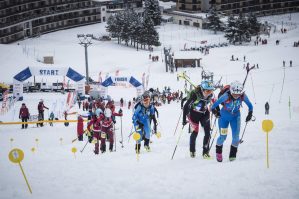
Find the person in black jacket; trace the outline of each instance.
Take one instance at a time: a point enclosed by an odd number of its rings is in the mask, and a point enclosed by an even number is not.
[[[211,130],[210,123],[210,113],[208,109],[208,106],[212,99],[214,95],[213,96],[214,87],[213,82],[208,80],[204,80],[198,87],[191,91],[190,96],[184,106],[183,111],[183,121],[182,123],[184,127],[187,123],[186,117],[188,117],[188,121],[191,127],[192,132],[190,138],[190,155],[193,159],[195,156],[196,148],[195,144],[199,129],[199,121],[204,130],[205,135],[203,139],[203,152],[202,154],[204,159],[210,159],[209,151],[210,131]]]
[[[270,107],[268,102],[266,102],[265,107],[265,115],[269,115],[269,109]]]

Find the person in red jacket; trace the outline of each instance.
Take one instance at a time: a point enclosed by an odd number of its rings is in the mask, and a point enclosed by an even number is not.
[[[102,116],[101,123],[101,134],[100,138],[101,142],[101,151],[102,153],[106,152],[106,140],[108,137],[109,143],[109,151],[111,152],[113,151],[114,137],[113,126],[114,124],[112,118],[112,111],[108,108],[107,107],[104,111],[104,116],[102,113],[101,118]]]
[[[38,105],[38,111],[39,115],[38,113],[38,119],[39,121],[43,121],[44,119],[44,107],[46,109],[50,109],[43,104],[43,100],[40,100],[39,104]],[[43,126],[43,123],[39,123],[40,126]]]
[[[83,137],[84,129],[83,117],[80,115],[78,116],[77,127],[77,133],[78,139],[79,141],[83,141]]]
[[[99,142],[101,130],[101,121],[103,117],[100,115],[97,119],[97,116],[95,115],[93,115],[89,123],[88,124],[87,128],[89,133],[88,137],[90,144],[92,141],[95,145],[95,149],[94,152],[96,155],[99,154]]]
[[[25,103],[22,103],[22,105],[19,112],[19,118],[22,119],[22,122],[27,122],[28,118],[29,120],[29,114],[30,116],[28,108],[26,107]],[[25,129],[23,128],[27,129],[28,125],[29,124],[22,124],[22,129]]]

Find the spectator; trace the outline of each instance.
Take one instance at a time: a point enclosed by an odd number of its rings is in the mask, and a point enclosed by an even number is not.
[[[29,114],[30,116],[28,108],[26,107],[25,103],[22,103],[22,105],[20,109],[19,116],[20,119],[22,119],[22,122],[27,122],[28,118],[29,120]],[[27,129],[28,125],[29,124],[22,124],[22,129],[25,129],[23,128]]]

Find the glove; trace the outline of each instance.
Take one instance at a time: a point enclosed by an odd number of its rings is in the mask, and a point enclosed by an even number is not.
[[[245,121],[248,122],[252,119],[252,111],[249,111]]]
[[[187,122],[185,119],[182,123],[183,127],[184,126],[188,123]]]
[[[216,109],[212,109],[212,113],[214,114],[216,118],[219,118],[221,116],[220,111],[215,108]]]
[[[118,113],[121,114],[123,112],[122,109],[119,109]]]

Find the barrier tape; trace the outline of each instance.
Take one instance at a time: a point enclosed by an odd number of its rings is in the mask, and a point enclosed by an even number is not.
[[[30,124],[45,123],[57,123],[72,122],[78,122],[78,120],[45,120],[41,121],[27,122],[0,122],[0,125],[6,125],[21,124]],[[88,120],[83,120],[84,122],[88,122]]]

